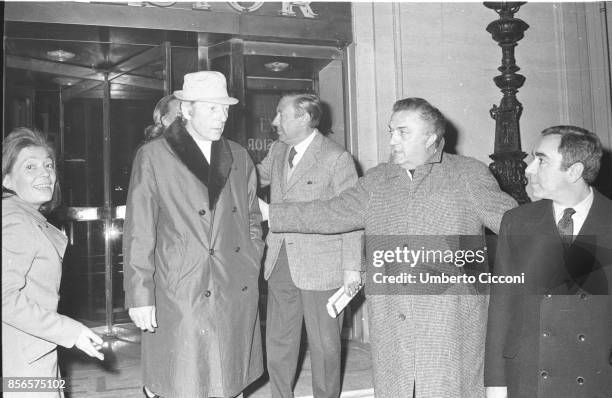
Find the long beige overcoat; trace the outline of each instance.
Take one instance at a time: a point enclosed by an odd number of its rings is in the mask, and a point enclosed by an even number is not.
[[[44,216],[37,210],[17,196],[2,198],[2,376],[7,377],[58,377],[56,346],[73,347],[83,327],[81,323],[57,313],[62,267],[62,259],[67,243],[67,238],[63,233],[47,222]],[[60,392],[15,393],[4,392],[4,397],[60,397]]]
[[[485,226],[497,232],[504,212],[516,205],[515,201],[501,190],[486,166],[473,159],[441,152],[442,142],[438,152],[423,165],[416,168],[412,180],[407,171],[394,164],[382,164],[372,169],[353,187],[332,200],[289,204],[274,204],[270,206],[270,229],[277,232],[292,232],[335,233],[365,227],[366,247],[371,241],[368,237],[388,235],[392,240],[400,236],[435,235],[445,236],[481,235]],[[366,289],[372,350],[374,385],[376,398],[411,398],[415,389],[417,398],[484,398],[483,373],[488,296],[472,290],[458,290],[456,294],[432,295],[368,295],[370,281],[366,281]]]
[[[129,190],[124,228],[124,283],[127,308],[151,305],[156,305],[158,327],[154,333],[142,333],[144,385],[165,398],[201,398],[209,396],[211,388],[222,388],[222,396],[235,396],[263,373],[263,365],[258,306],[258,280],[264,243],[261,238],[261,216],[256,195],[256,171],[247,151],[239,145],[223,138],[212,145],[210,167],[194,140],[177,120],[163,136],[142,146],[135,156]]]

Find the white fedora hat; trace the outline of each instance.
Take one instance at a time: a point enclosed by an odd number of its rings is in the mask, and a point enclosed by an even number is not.
[[[233,105],[239,102],[236,98],[230,97],[227,92],[225,76],[221,73],[216,71],[201,71],[199,72],[189,73],[184,76],[183,90],[178,90],[173,93],[176,98],[183,101],[200,101],[217,103],[227,105]]]

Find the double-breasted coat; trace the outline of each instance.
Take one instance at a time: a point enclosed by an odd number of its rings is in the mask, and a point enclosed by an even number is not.
[[[67,237],[47,221],[39,211],[18,197],[14,195],[2,199],[2,377],[58,377],[56,346],[61,345],[68,348],[73,346],[84,326],[79,322],[57,313],[62,269],[62,259],[67,243]],[[40,393],[36,393],[36,397],[60,397],[60,392]],[[28,397],[26,393],[16,393],[4,392],[4,397]]]
[[[524,284],[499,284],[492,286],[486,349],[485,382],[486,386],[507,386],[509,398],[535,397],[540,398],[570,397],[575,398],[598,398],[611,397],[612,390],[612,202],[595,190],[592,206],[580,230],[569,248],[564,249],[558,233],[553,212],[553,203],[549,200],[540,200],[509,211],[502,220],[494,272],[499,275],[524,275]]]
[[[202,398],[210,395],[235,396],[263,373],[261,338],[258,310],[258,280],[264,243],[261,238],[261,216],[256,195],[256,172],[247,150],[224,137],[212,144],[210,165],[181,122],[177,121],[159,138],[143,145],[135,156],[128,195],[124,234],[124,283],[127,308],[156,305],[158,327],[154,333],[145,332],[142,339],[144,384],[154,392],[166,398]]]
[[[443,141],[437,151],[425,164],[416,168],[412,180],[403,168],[392,164],[382,164],[372,169],[351,188],[332,200],[303,203],[270,205],[270,227],[272,231],[334,233],[365,227],[367,252],[371,236],[388,236],[394,239],[398,236],[435,235],[481,235],[485,226],[497,232],[503,212],[517,205],[514,200],[500,190],[498,184],[485,166],[474,159],[442,152]],[[368,284],[372,281],[366,281],[366,295],[368,304],[375,394],[380,398],[412,397],[414,388],[417,398],[473,398],[484,397],[483,375],[488,296],[474,291],[461,291],[456,295],[368,295]]]

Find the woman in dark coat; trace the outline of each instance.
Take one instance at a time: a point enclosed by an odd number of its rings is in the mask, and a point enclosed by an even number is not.
[[[102,345],[102,339],[81,323],[57,313],[62,266],[61,262],[67,243],[67,237],[47,221],[40,210],[49,209],[57,196],[57,183],[53,151],[40,133],[24,128],[19,128],[10,133],[3,142],[2,169],[2,371],[4,378],[29,377],[42,377],[59,378],[56,348],[58,344],[67,347],[75,346],[89,355],[103,360],[103,355],[97,351],[95,344]],[[30,392],[4,391],[4,397],[62,397],[63,393],[55,382],[55,389],[45,388],[45,392]]]

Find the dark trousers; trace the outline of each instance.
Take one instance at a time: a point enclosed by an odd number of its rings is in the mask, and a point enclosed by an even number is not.
[[[291,277],[284,243],[275,267],[268,281],[268,295],[266,329],[267,366],[270,379],[272,398],[292,398],[301,337],[302,320],[305,324],[311,361],[313,396],[317,398],[338,398],[340,394],[341,364],[341,350],[340,335],[342,327],[343,313],[335,319],[330,317],[326,310],[326,302],[337,289],[322,291],[302,290],[296,287]]]

